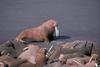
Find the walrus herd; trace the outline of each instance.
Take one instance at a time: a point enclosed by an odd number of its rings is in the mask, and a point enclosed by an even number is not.
[[[11,40],[9,40],[6,42],[0,45],[0,67],[99,67],[100,61],[100,57],[99,59],[100,53],[96,48],[98,48],[100,47],[96,47],[97,44],[91,41],[81,40],[77,40],[70,42],[66,42],[55,44],[51,44],[53,40],[54,42],[56,38],[59,37],[59,33],[58,24],[55,20],[51,19],[44,22],[40,25],[39,26],[27,29],[24,30],[15,37],[15,39]],[[40,42],[41,42],[47,45],[44,46],[40,46]],[[50,45],[49,49],[47,49],[47,46]],[[37,43],[39,44],[36,44]]]

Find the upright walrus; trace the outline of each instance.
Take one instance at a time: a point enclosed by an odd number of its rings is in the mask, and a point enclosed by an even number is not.
[[[49,42],[53,40],[54,38],[54,36],[59,36],[59,34],[58,25],[56,21],[52,19],[49,20],[45,22],[39,26],[27,29],[23,30],[16,38],[17,41],[22,41],[23,42],[25,40],[30,39],[34,41],[42,41]]]

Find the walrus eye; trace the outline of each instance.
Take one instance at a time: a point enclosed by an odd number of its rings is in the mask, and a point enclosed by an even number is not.
[[[58,27],[55,27],[55,36],[58,37],[59,35],[59,31]]]

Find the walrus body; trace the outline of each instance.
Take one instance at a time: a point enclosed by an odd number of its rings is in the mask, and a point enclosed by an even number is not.
[[[27,45],[29,46],[23,49],[27,49],[27,50],[21,53],[18,57],[19,58],[23,60],[27,60],[27,61],[32,63],[35,64],[36,64],[35,57],[36,59],[36,52],[41,48],[36,45]]]
[[[55,20],[50,19],[50,20],[47,21],[40,25],[40,26],[32,28],[26,29],[19,34],[16,38],[17,41],[21,41],[25,40],[30,39],[34,41],[50,41],[54,39],[54,32],[56,36],[59,36],[59,32],[57,26],[57,24]]]
[[[37,65],[42,65],[40,66],[44,65],[46,58],[45,53],[45,49],[41,48],[36,45],[30,45],[27,47],[25,48],[29,48],[27,50],[20,54],[18,58],[22,58],[20,59],[25,60],[33,64],[38,67]]]

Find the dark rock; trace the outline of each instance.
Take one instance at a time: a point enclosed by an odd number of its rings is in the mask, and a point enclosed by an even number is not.
[[[12,41],[8,41],[0,45],[0,53],[1,55],[5,55],[9,54],[9,56],[13,57],[17,57],[22,51],[23,53],[23,49],[26,45],[27,47],[27,44],[24,44],[20,42],[16,42],[15,40],[10,40]]]
[[[65,54],[72,53],[76,53],[83,54],[89,56],[91,56],[92,50],[94,44],[91,42],[87,41],[75,40],[77,41],[66,43],[61,45],[62,47],[62,51],[61,52]]]

